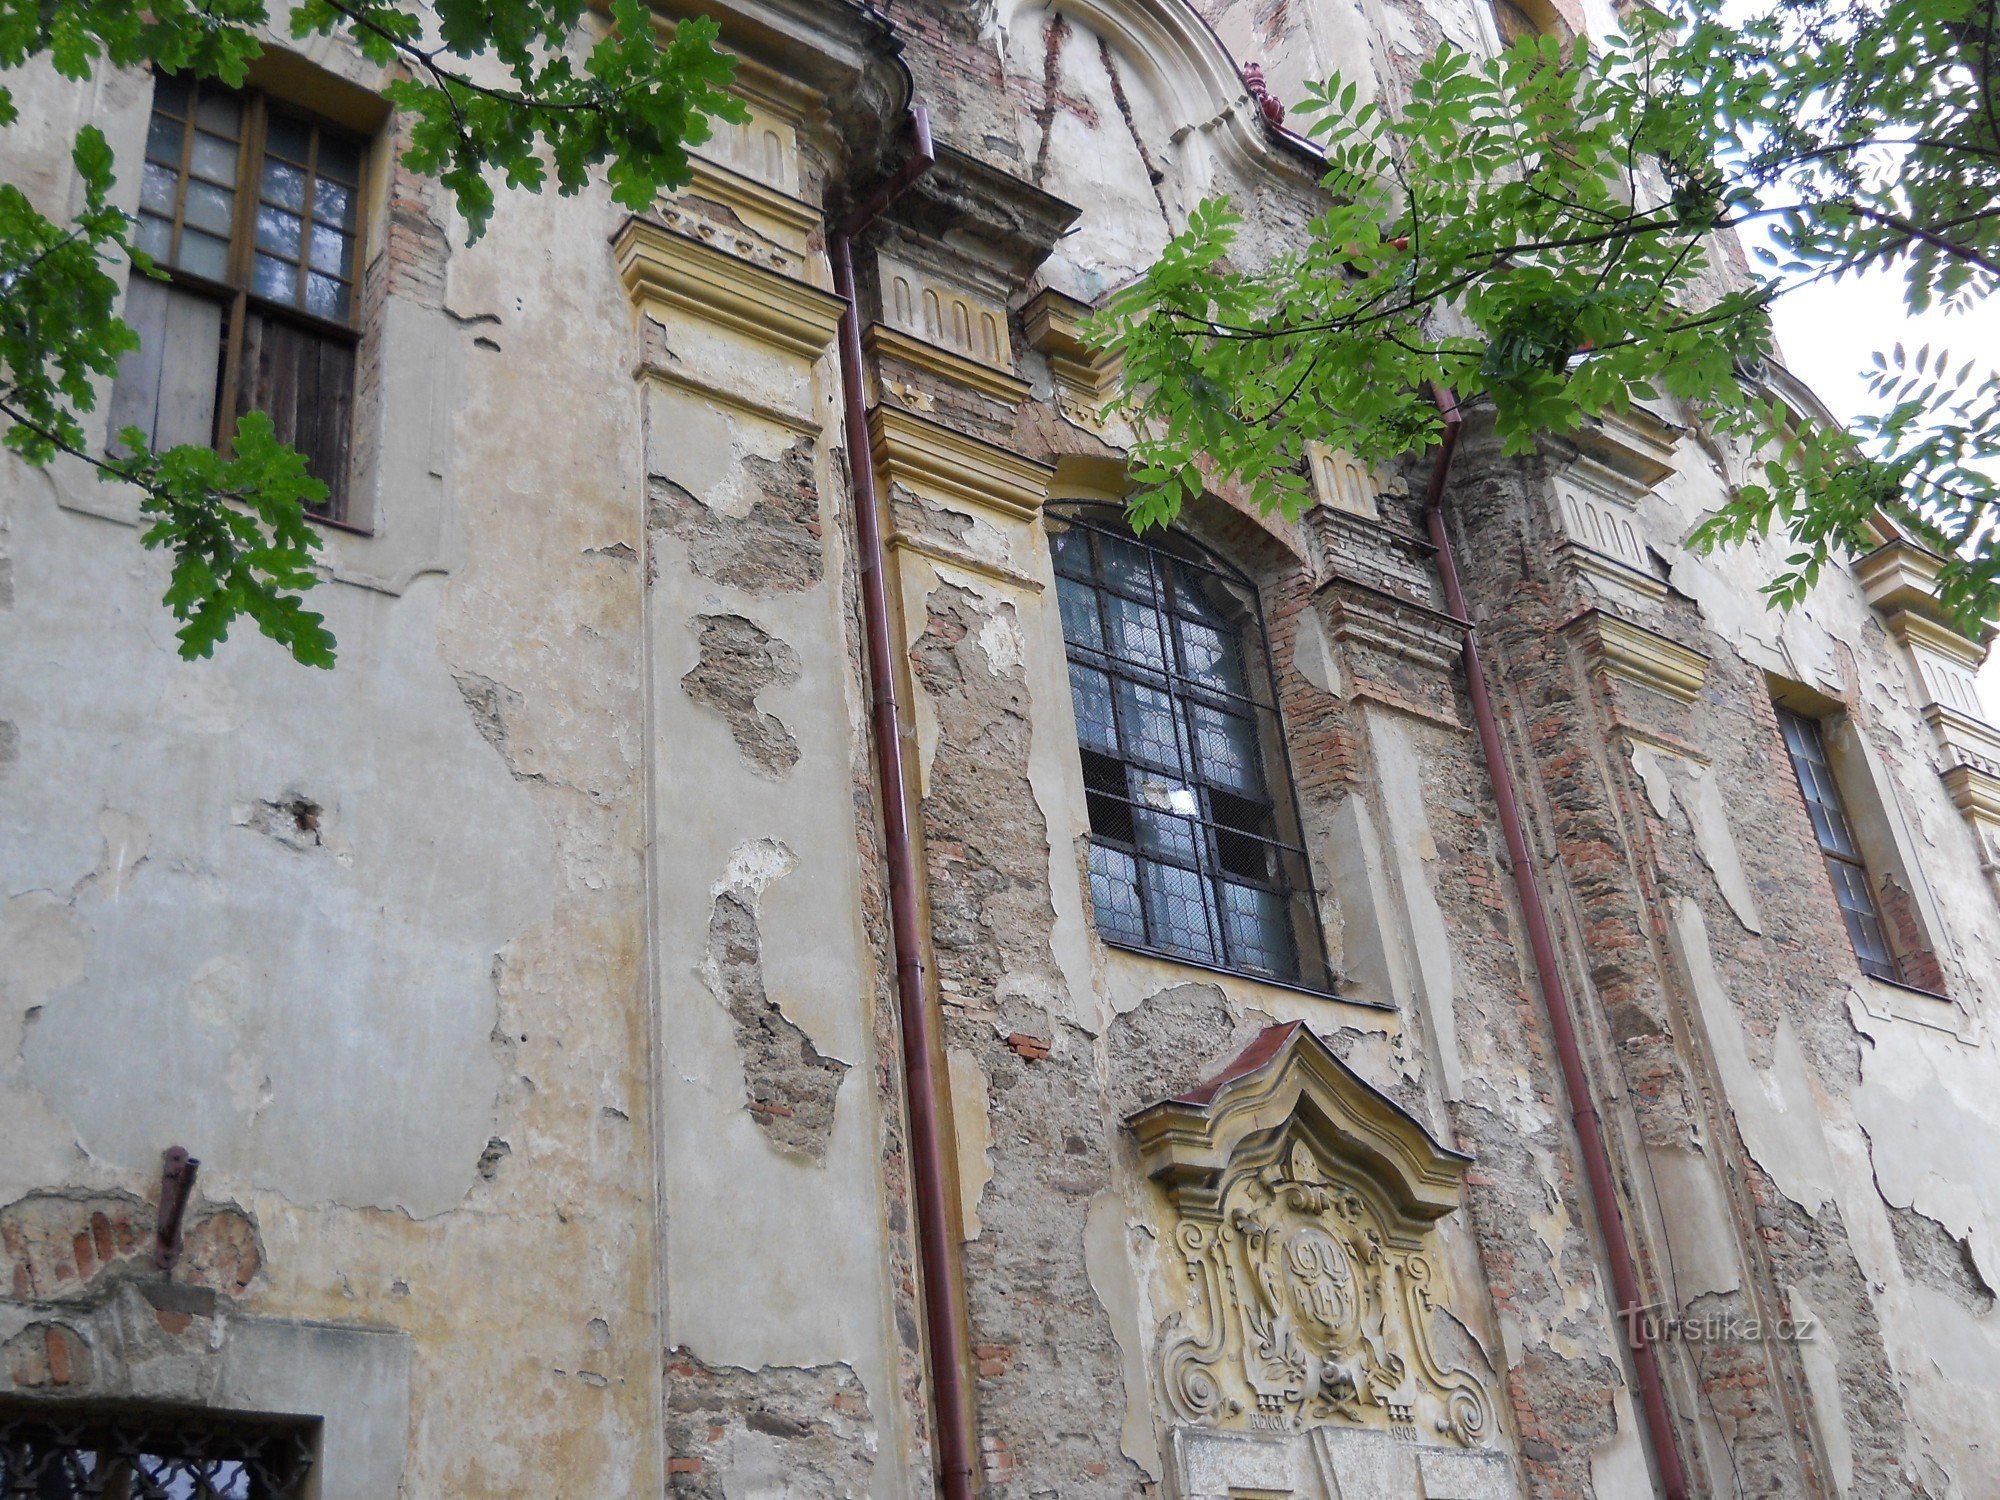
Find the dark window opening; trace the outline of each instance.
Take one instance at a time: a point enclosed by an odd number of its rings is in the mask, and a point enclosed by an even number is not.
[[[0,1399],[0,1500],[294,1500],[303,1494],[314,1455],[315,1423],[300,1420],[113,1408]]]
[[[329,493],[316,515],[345,521],[356,365],[365,145],[360,138],[254,93],[160,73],[157,77],[143,170],[136,242],[166,274],[163,280],[133,272],[123,315],[141,342],[122,362],[111,400],[111,435],[136,426],[156,449],[180,443],[227,446],[241,414],[255,410],[270,416],[278,439],[297,448]]]
[[[1779,706],[1777,716],[1827,873],[1860,967],[1869,976],[1901,983],[1899,967],[1880,918],[1867,870],[1844,808],[1818,721]]]
[[[1323,990],[1330,988],[1316,905],[1301,839],[1255,593],[1247,580],[1208,559],[1183,539],[1139,541],[1110,507],[1060,507],[1049,514],[1091,833],[1090,876],[1098,931],[1108,943]]]

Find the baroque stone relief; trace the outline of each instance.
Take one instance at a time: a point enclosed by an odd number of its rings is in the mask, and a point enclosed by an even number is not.
[[[1494,1399],[1479,1374],[1440,1356],[1431,1328],[1447,1297],[1437,1261],[1435,1223],[1458,1206],[1468,1157],[1437,1144],[1418,1122],[1351,1072],[1302,1022],[1268,1028],[1216,1078],[1188,1094],[1150,1106],[1128,1119],[1151,1177],[1167,1192],[1176,1213],[1170,1239],[1189,1278],[1183,1309],[1170,1313],[1160,1328],[1157,1375],[1174,1421],[1224,1431],[1288,1434],[1322,1427],[1371,1430],[1404,1442],[1482,1448],[1494,1436]]]

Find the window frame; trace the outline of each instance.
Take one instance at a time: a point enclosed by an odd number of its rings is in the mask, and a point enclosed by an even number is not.
[[[1333,996],[1336,976],[1328,959],[1318,894],[1297,799],[1297,781],[1281,707],[1260,590],[1250,576],[1179,527],[1138,537],[1125,522],[1122,506],[1100,500],[1055,500],[1045,505],[1052,567],[1058,579],[1090,589],[1102,632],[1106,599],[1114,596],[1148,609],[1162,624],[1166,658],[1160,670],[1063,633],[1066,677],[1078,666],[1163,693],[1175,702],[1178,771],[1159,771],[1196,795],[1196,812],[1173,811],[1091,783],[1091,757],[1131,770],[1160,769],[1130,746],[1114,723],[1115,756],[1074,735],[1089,805],[1119,803],[1131,814],[1148,812],[1182,820],[1194,830],[1192,862],[1143,845],[1136,829],[1128,840],[1098,829],[1096,815],[1087,817],[1089,843],[1132,859],[1188,871],[1200,880],[1201,906],[1214,958],[1152,940],[1154,923],[1143,884],[1139,888],[1141,940],[1107,930],[1091,891],[1094,927],[1108,947],[1319,996]],[[1236,607],[1231,611],[1207,602],[1225,617],[1244,670],[1245,694],[1229,692],[1186,676],[1180,631],[1171,622],[1188,620],[1156,583],[1154,600],[1137,600],[1109,583],[1095,566],[1089,582],[1065,574],[1056,550],[1059,527],[1106,536],[1215,579]],[[1208,700],[1233,700],[1252,724],[1261,800],[1212,785],[1198,774],[1199,751],[1178,744],[1192,704],[1216,709]],[[1291,973],[1263,968],[1236,959],[1222,887],[1231,884],[1262,891],[1279,899],[1291,952]],[[1229,865],[1219,842],[1224,834],[1268,848],[1275,877],[1256,877]],[[1212,800],[1222,794],[1264,811],[1271,831],[1262,834],[1217,816]]]
[[[1781,741],[1811,827],[1834,903],[1842,918],[1857,965],[1866,977],[1904,986],[1903,962],[1883,918],[1872,875],[1829,752],[1822,718],[1777,701],[1773,704]],[[1867,909],[1858,911],[1843,898],[1843,884],[1834,867],[1854,871]],[[1874,940],[1884,958],[1877,961],[1864,952],[1856,930],[1863,918],[1872,927]],[[1823,832],[1816,807],[1832,815],[1848,847],[1841,848]],[[1808,784],[1808,766],[1825,786],[1817,791]],[[1806,749],[1795,746],[1794,734]],[[1877,972],[1877,964],[1888,972]]]
[[[236,168],[223,280],[155,257],[155,269],[168,283],[223,308],[223,322],[211,444],[220,455],[230,457],[243,379],[247,331],[252,317],[285,324],[347,349],[356,364],[342,451],[348,474],[321,477],[329,489],[329,510],[305,513],[314,523],[367,534],[369,529],[349,521],[360,353],[363,336],[363,273],[367,258],[373,142],[370,135],[251,83],[236,89],[189,76],[185,111],[172,117],[182,128],[167,255],[179,256],[185,225],[199,108],[204,93],[229,95],[241,106]],[[348,291],[346,319],[332,319],[300,305],[276,301],[253,289],[259,209],[264,206],[263,166],[270,159],[269,124],[273,113],[304,126],[309,131],[305,197],[297,214],[302,227],[296,270],[301,295],[311,270],[310,236],[317,231],[313,203],[323,175],[318,166],[322,140],[329,131],[355,146],[354,215],[347,261],[339,274]],[[148,151],[154,121],[160,116],[159,83],[179,75],[157,72],[147,111]],[[285,165],[299,166],[288,157],[278,156]]]
[[[135,1476],[151,1481],[157,1478],[244,1481],[249,1494],[272,1500],[304,1500],[318,1493],[323,1422],[319,1418],[282,1416],[157,1403],[0,1395],[0,1456],[0,1479],[8,1479],[15,1464],[30,1463],[24,1477],[45,1480],[51,1475],[77,1471],[127,1488]]]

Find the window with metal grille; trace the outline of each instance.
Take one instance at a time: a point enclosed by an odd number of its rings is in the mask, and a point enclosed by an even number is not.
[[[1780,706],[1776,713],[1838,905],[1842,913],[1860,968],[1871,976],[1899,983],[1899,969],[1882,925],[1867,871],[1847,818],[1818,721]]]
[[[1089,866],[1098,933],[1108,943],[1322,990],[1329,987],[1324,948],[1292,791],[1255,591],[1248,580],[1179,535],[1138,541],[1113,507],[1061,506],[1048,514],[1091,828]]]
[[[269,414],[279,439],[296,447],[329,493],[318,513],[325,519],[345,519],[356,363],[359,264],[362,241],[364,143],[360,138],[257,94],[162,74],[157,76],[142,179],[136,242],[167,273],[164,281],[133,273],[123,316],[140,336],[140,347],[123,360],[111,399],[111,433],[137,426],[156,448],[180,443],[227,444],[240,414],[254,410]]]
[[[293,1500],[303,1494],[315,1451],[313,1422],[180,1412],[144,1411],[0,1399],[0,1500]]]

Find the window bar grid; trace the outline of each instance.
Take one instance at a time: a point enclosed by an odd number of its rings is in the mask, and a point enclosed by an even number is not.
[[[142,1495],[197,1500],[298,1500],[315,1459],[312,1424],[300,1421],[238,1417],[221,1414],[109,1408],[99,1405],[0,1399],[0,1500],[125,1500]]]
[[[1818,721],[1781,707],[1777,711],[1780,726],[1836,902],[1841,913],[1859,966],[1869,976],[1900,983],[1899,969],[1880,919],[1865,865],[1854,842]]]
[[[1259,650],[1265,638],[1254,587],[1241,575],[1147,543],[1065,508],[1050,511],[1083,545],[1058,540],[1056,566],[1062,581],[1090,594],[1086,617],[1073,593],[1068,604],[1095,642],[1066,627],[1092,817],[1091,879],[1100,930],[1109,942],[1325,990],[1324,949],[1305,849],[1276,833],[1282,813],[1266,762],[1275,746],[1290,795],[1290,766],[1278,711],[1254,693],[1244,625],[1199,593],[1201,579],[1213,580],[1254,622]],[[1090,687],[1100,686],[1108,719],[1085,710]],[[1243,738],[1233,758],[1225,741],[1232,721]]]

